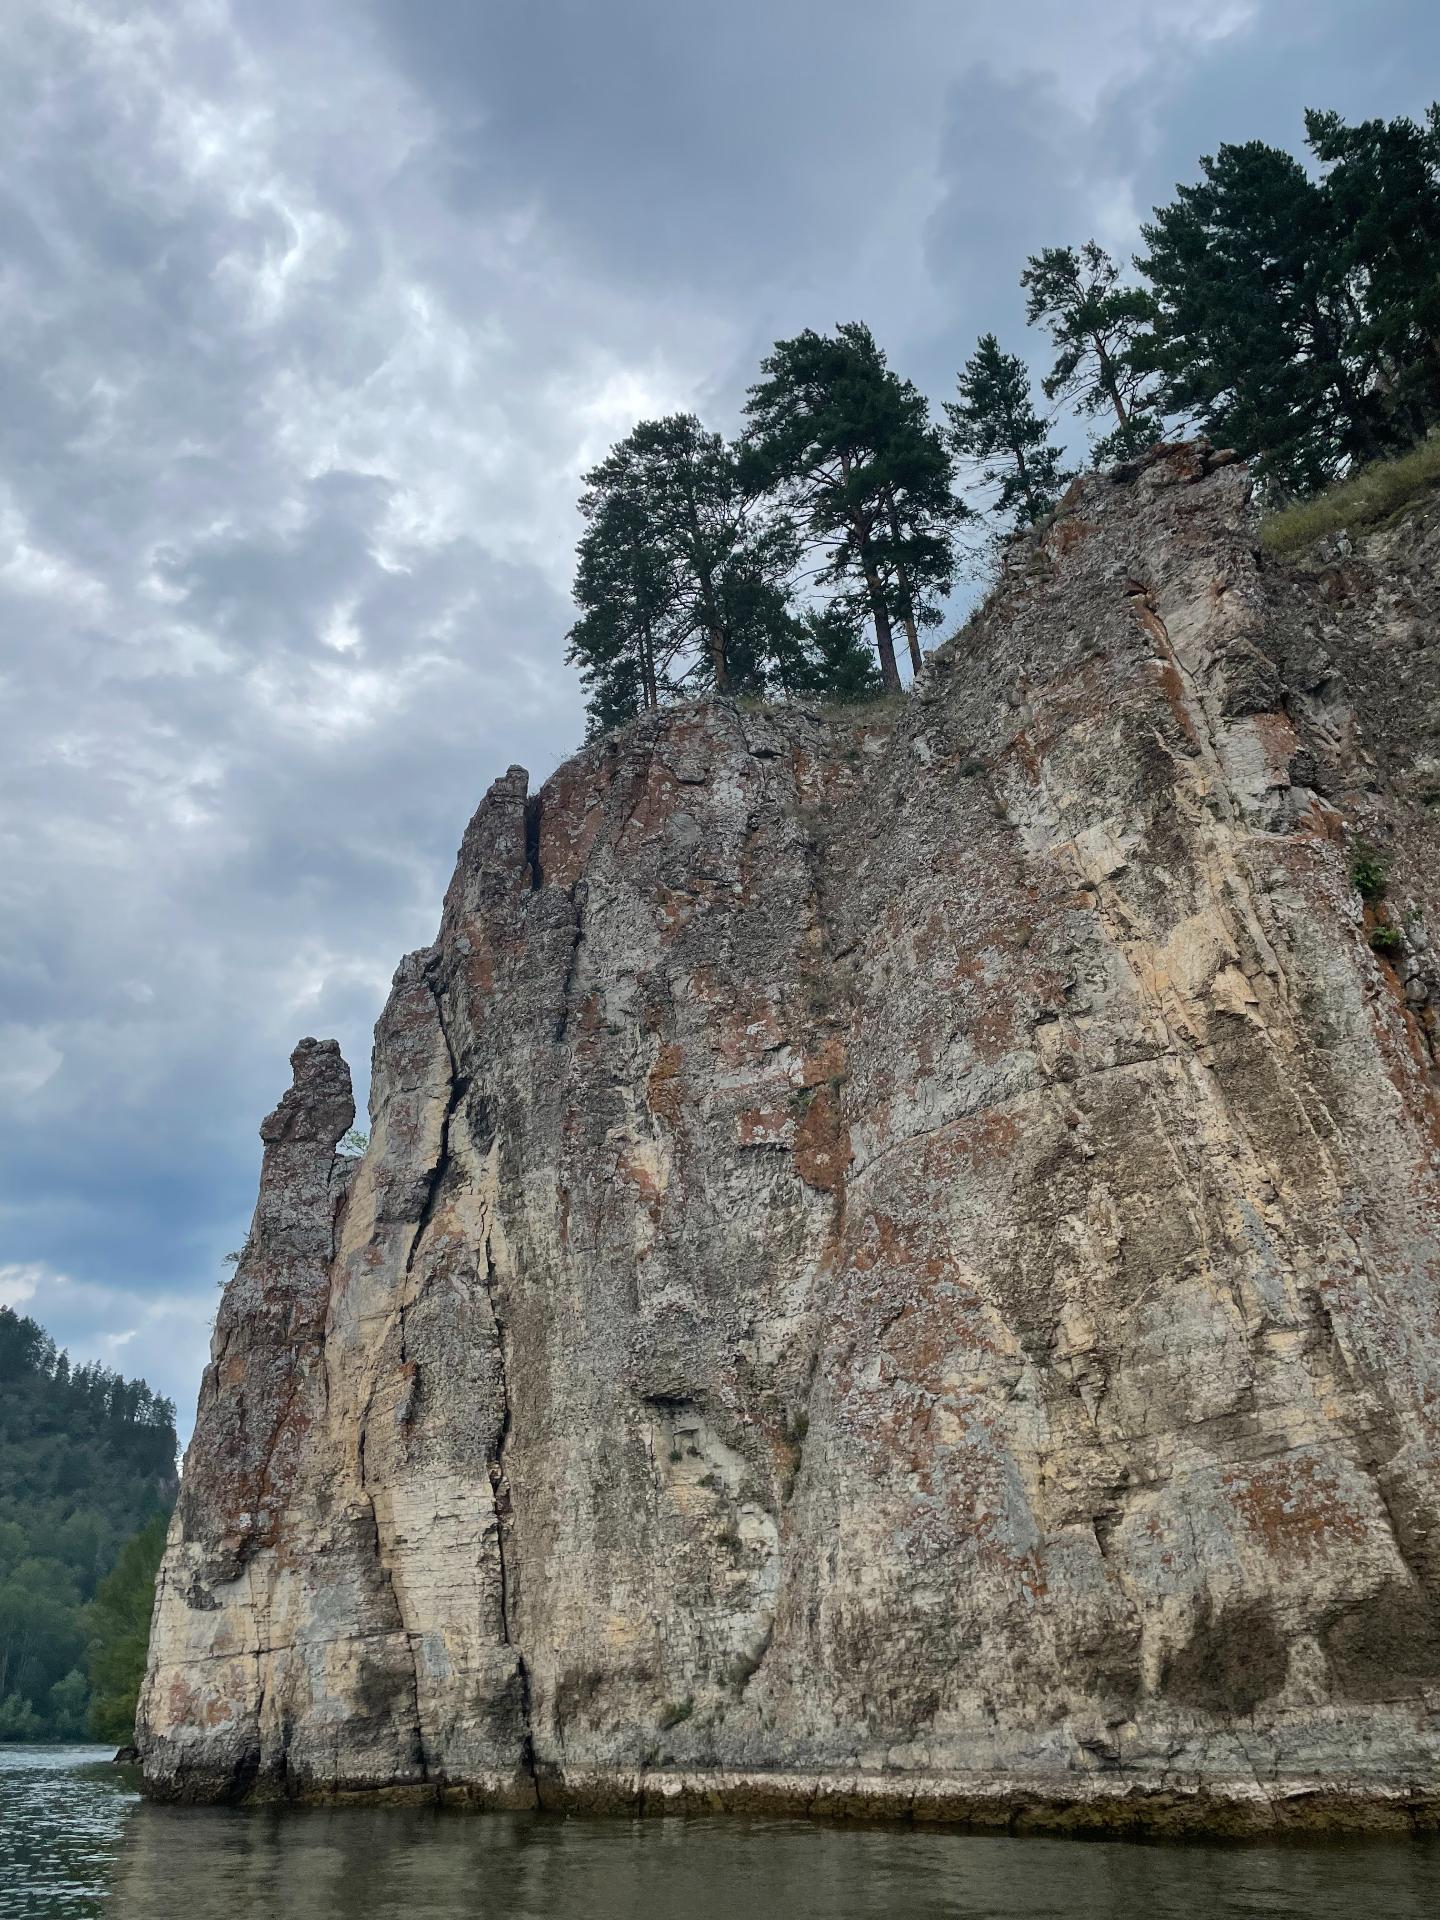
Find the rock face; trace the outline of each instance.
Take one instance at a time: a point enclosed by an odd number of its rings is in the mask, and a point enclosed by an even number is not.
[[[584,749],[531,798],[520,768],[492,786],[465,835],[436,945],[403,961],[375,1038],[371,1145],[353,1171],[333,1150],[352,1117],[348,1074],[332,1043],[301,1042],[293,1087],[270,1120],[253,1234],[222,1308],[159,1590],[139,1734],[149,1792],[180,1799],[401,1789],[500,1804],[858,1806],[955,1817],[1260,1825],[1299,1817],[1426,1820],[1440,1807],[1440,1090],[1434,1055],[1440,892],[1440,523],[1427,516],[1295,570],[1257,559],[1244,470],[1196,443],[1077,485],[1050,529],[1013,549],[999,591],[900,704],[839,718],[711,701],[662,713]],[[1379,850],[1389,887],[1367,906],[1351,880],[1362,841]]]

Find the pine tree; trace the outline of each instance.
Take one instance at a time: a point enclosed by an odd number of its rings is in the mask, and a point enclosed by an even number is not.
[[[579,544],[573,594],[582,614],[568,634],[567,660],[579,667],[592,734],[658,705],[662,691],[673,691],[668,671],[680,644],[665,624],[671,595],[669,571],[651,540],[648,521],[638,502],[623,495],[599,495],[593,488],[580,507],[590,523]]]
[[[860,625],[845,607],[832,606],[821,609],[809,609],[793,622],[789,641],[777,663],[776,681],[789,696],[821,697],[842,702],[870,699],[884,688],[873,648],[866,642]]]
[[[832,605],[844,616],[871,620],[884,685],[900,687],[893,635],[897,620],[906,632],[913,670],[921,664],[917,627],[935,622],[954,575],[953,530],[968,511],[952,494],[950,457],[919,390],[890,371],[867,326],[848,322],[826,337],[811,330],[776,344],[747,400],[749,469],[753,484],[777,495],[809,545],[823,557],[814,575],[819,585],[832,589]]]
[[[586,478],[580,509],[588,525],[578,547],[574,596],[582,615],[570,631],[568,658],[580,666],[593,732],[674,696],[687,684],[724,690],[763,686],[769,661],[788,621],[786,577],[793,561],[793,544],[784,521],[764,512],[745,491],[735,451],[691,414],[641,422]]]
[[[1149,253],[1136,263],[1152,286],[1154,302],[1153,362],[1164,378],[1168,405],[1197,419],[1211,436],[1257,459],[1258,470],[1281,490],[1304,492],[1318,488],[1354,458],[1372,458],[1385,450],[1384,414],[1372,386],[1373,360],[1357,343],[1352,296],[1329,198],[1291,155],[1260,142],[1224,146],[1201,162],[1202,182],[1177,188],[1177,198],[1142,229]]]
[[[1324,167],[1323,190],[1330,206],[1335,269],[1352,287],[1357,312],[1352,346],[1363,364],[1374,364],[1384,412],[1397,438],[1419,439],[1440,417],[1440,106],[1432,105],[1423,126],[1405,117],[1347,125],[1336,112],[1306,112],[1307,145]]]
[[[1018,356],[1003,352],[994,333],[986,333],[958,377],[959,400],[945,403],[952,446],[960,457],[978,466],[982,483],[995,491],[990,510],[1007,520],[1011,529],[1032,525],[1052,510],[1069,476],[1062,470],[1063,451],[1048,440],[1048,427],[1034,410],[1028,368]]]
[[[1122,284],[1118,265],[1092,240],[1080,248],[1049,248],[1029,258],[1020,282],[1027,295],[1027,323],[1045,326],[1056,349],[1056,361],[1041,385],[1047,398],[1069,400],[1087,417],[1113,415],[1115,426],[1092,445],[1092,460],[1097,466],[1141,452],[1164,434],[1155,387],[1146,362],[1144,343],[1153,308],[1144,289]]]
[[[885,535],[880,544],[886,577],[893,575],[897,611],[905,632],[912,675],[920,672],[923,663],[917,627],[938,625],[955,575],[955,530],[971,516],[969,507],[954,493],[954,467],[943,435],[932,420],[928,402],[912,382],[888,375],[888,389],[894,408],[884,463]]]

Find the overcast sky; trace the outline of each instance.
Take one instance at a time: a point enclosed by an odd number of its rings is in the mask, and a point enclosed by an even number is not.
[[[1092,236],[1125,250],[1141,217],[1221,141],[1258,136],[1298,147],[1307,103],[1358,115],[1419,113],[1440,85],[1440,9],[1428,0],[401,0],[9,0],[0,11],[0,1279],[0,1299],[35,1314],[78,1356],[102,1358],[174,1395],[187,1430],[226,1252],[244,1239],[258,1165],[257,1123],[288,1082],[287,1052],[302,1033],[339,1037],[363,1097],[371,1027],[400,954],[429,940],[462,826],[490,779],[517,760],[539,781],[580,740],[584,718],[563,653],[578,474],[641,416],[684,406],[731,430],[760,353],[779,334],[859,316],[937,402],[984,327],[1026,350],[1016,278],[1027,250]]]

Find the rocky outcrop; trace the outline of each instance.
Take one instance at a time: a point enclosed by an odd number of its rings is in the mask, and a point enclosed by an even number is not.
[[[256,1224],[222,1309],[160,1587],[139,1731],[149,1792],[178,1798],[399,1791],[503,1804],[852,1806],[976,1820],[1216,1824],[1433,1819],[1440,1802],[1440,1108],[1435,1060],[1440,691],[1433,517],[1285,570],[1257,557],[1244,470],[1195,443],[1074,488],[1052,526],[1012,550],[999,590],[900,704],[835,716],[714,701],[661,713],[587,747],[531,798],[519,768],[492,787],[466,833],[435,946],[404,961],[375,1037],[371,1142],[352,1179],[332,1149],[351,1119],[347,1074],[332,1045],[301,1043],[293,1088],[270,1121]]]

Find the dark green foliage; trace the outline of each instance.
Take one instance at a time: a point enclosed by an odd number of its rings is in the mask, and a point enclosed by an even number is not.
[[[1351,350],[1362,367],[1373,370],[1389,434],[1417,440],[1440,418],[1440,107],[1431,105],[1423,127],[1409,119],[1371,120],[1349,127],[1335,112],[1306,112],[1307,145],[1325,170],[1323,189],[1330,210],[1329,233],[1333,270],[1352,292]]]
[[[859,636],[870,625],[884,690],[899,691],[895,628],[903,628],[913,670],[921,664],[919,629],[938,620],[956,568],[956,530],[973,514],[953,493],[952,454],[974,464],[1009,529],[1042,522],[1069,478],[1033,402],[1026,366],[987,332],[962,370],[943,436],[918,389],[892,372],[868,328],[858,321],[776,342],[748,395],[744,442],[732,449],[688,415],[644,423],[587,477],[570,654],[585,678],[592,731],[695,687],[867,699],[875,680]],[[1142,454],[1174,424],[1201,430],[1254,463],[1266,493],[1265,545],[1286,552],[1339,525],[1374,524],[1435,485],[1440,407],[1440,105],[1423,118],[1347,123],[1334,111],[1306,113],[1313,174],[1289,153],[1258,141],[1222,146],[1145,228],[1139,285],[1094,241],[1031,255],[1022,274],[1028,323],[1045,328],[1055,351],[1042,391],[1102,428],[1090,447],[1096,466]],[[823,609],[796,615],[787,588],[803,554]]]
[[[1202,182],[1186,188],[1143,229],[1149,253],[1138,262],[1156,297],[1153,362],[1164,380],[1167,405],[1194,418],[1212,438],[1257,457],[1260,472],[1281,492],[1311,492],[1356,458],[1373,458],[1392,444],[1374,379],[1374,356],[1361,347],[1354,324],[1353,292],[1336,233],[1333,204],[1292,155],[1251,141],[1202,159]]]
[[[950,438],[957,455],[979,467],[981,481],[995,492],[990,509],[1007,522],[1009,530],[1034,524],[1053,509],[1068,477],[1062,469],[1063,450],[1049,442],[1047,425],[1034,410],[1028,369],[1020,357],[1003,352],[994,333],[987,333],[958,376],[959,400],[944,404],[951,425]]]
[[[793,622],[789,637],[777,656],[775,682],[786,694],[847,702],[870,699],[884,688],[873,651],[851,613],[840,605],[819,610],[810,610]]]
[[[1379,923],[1372,928],[1369,937],[1369,946],[1376,952],[1382,955],[1392,955],[1403,950],[1405,943],[1402,931],[1397,927],[1388,923]]]
[[[747,471],[751,485],[777,497],[818,559],[813,576],[843,619],[872,621],[883,683],[892,690],[900,686],[893,639],[896,622],[905,629],[913,669],[920,665],[918,627],[937,623],[954,571],[953,531],[969,511],[951,493],[951,459],[919,390],[892,373],[867,326],[847,322],[829,336],[810,331],[776,343],[747,399]]]
[[[176,1485],[174,1407],[147,1387],[97,1366],[74,1367],[35,1322],[0,1307],[0,1739],[72,1737],[82,1729],[86,1707],[87,1605],[133,1532],[169,1511]]]
[[[1049,248],[1029,258],[1020,282],[1027,295],[1027,322],[1046,327],[1056,351],[1056,360],[1042,384],[1046,398],[1071,400],[1083,416],[1114,420],[1111,428],[1092,444],[1092,460],[1097,466],[1142,452],[1164,434],[1156,384],[1144,346],[1154,306],[1144,289],[1122,283],[1119,266],[1092,240],[1078,250],[1068,247]]]
[[[1351,859],[1350,870],[1351,882],[1364,900],[1373,904],[1385,896],[1388,883],[1389,863],[1381,852],[1367,842],[1361,842],[1356,847]]]
[[[1259,142],[1224,146],[1201,162],[1202,181],[1185,186],[1144,231],[1149,254],[1137,262],[1156,299],[1151,363],[1162,378],[1167,404],[1194,417],[1208,433],[1253,458],[1277,498],[1310,494],[1359,465],[1404,451],[1440,421],[1440,113],[1432,106],[1423,126],[1405,118],[1348,125],[1334,112],[1306,113],[1307,141],[1322,170],[1316,179],[1290,154]]]
[[[580,666],[593,733],[692,687],[755,692],[763,688],[790,625],[786,580],[794,556],[789,527],[744,490],[735,452],[691,415],[641,422],[586,478],[580,509],[588,525],[578,547],[574,596],[581,615],[569,634],[569,659]]]
[[[666,621],[670,590],[668,572],[650,537],[642,504],[618,492],[604,497],[593,486],[580,507],[591,523],[579,545],[573,594],[582,615],[568,635],[567,660],[579,666],[592,735],[658,704],[661,692],[673,692]]]
[[[87,1725],[94,1738],[125,1744],[132,1739],[137,1698],[144,1675],[156,1578],[165,1546],[167,1517],[161,1512],[152,1517],[121,1549],[118,1559],[97,1590],[87,1614],[90,1648],[89,1668],[91,1693]]]

